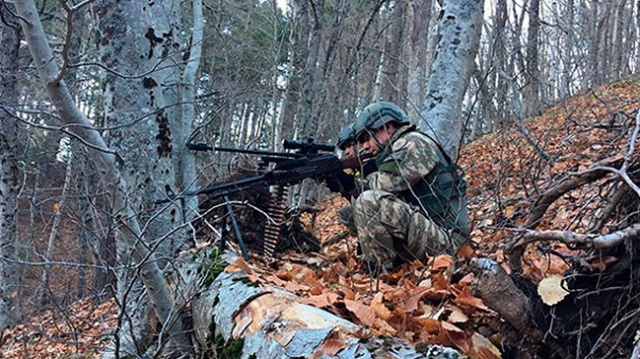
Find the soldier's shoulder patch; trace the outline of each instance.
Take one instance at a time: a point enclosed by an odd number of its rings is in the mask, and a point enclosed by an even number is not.
[[[392,160],[393,161],[386,161],[381,164],[378,169],[381,172],[385,172],[395,174],[399,174],[400,172],[398,164],[396,161]]]
[[[393,152],[394,151],[399,151],[406,147],[408,144],[408,140],[404,137],[397,139],[392,145]]]

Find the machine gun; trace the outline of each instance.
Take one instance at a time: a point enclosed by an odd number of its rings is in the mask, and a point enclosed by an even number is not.
[[[210,198],[215,198],[229,195],[252,188],[267,188],[271,186],[286,186],[300,183],[307,178],[314,178],[318,179],[340,173],[345,166],[350,166],[331,153],[325,153],[334,151],[334,146],[330,144],[316,143],[311,138],[304,141],[283,140],[283,148],[290,150],[296,150],[296,152],[278,152],[220,147],[213,147],[203,144],[188,144],[186,148],[197,151],[208,151],[213,150],[223,152],[241,153],[261,156],[261,167],[267,167],[271,162],[275,165],[271,170],[264,170],[261,174],[225,183],[212,185],[192,191],[186,191],[178,195],[169,195],[165,198],[156,200],[155,203],[164,203],[191,196],[205,194]]]
[[[347,161],[341,160],[333,154],[335,149],[332,144],[316,143],[310,138],[304,141],[284,140],[283,147],[288,150],[295,150],[295,152],[278,152],[219,147],[213,147],[199,143],[186,145],[188,149],[199,151],[214,151],[259,155],[262,161],[257,175],[227,182],[208,186],[176,195],[169,195],[165,198],[156,200],[156,203],[164,203],[196,195],[206,195],[210,198],[226,197],[251,188],[265,189],[274,186],[266,213],[274,220],[267,222],[264,233],[264,253],[268,258],[272,258],[278,243],[280,235],[280,226],[284,220],[286,209],[286,200],[287,186],[297,184],[308,178],[336,180],[347,176],[342,168],[355,167],[355,161]],[[239,230],[234,222],[235,230],[245,257],[246,253]],[[233,211],[227,206],[230,216],[233,221]]]

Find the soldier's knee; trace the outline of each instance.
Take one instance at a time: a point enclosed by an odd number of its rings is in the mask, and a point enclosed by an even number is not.
[[[344,206],[338,210],[338,216],[341,223],[347,225],[345,224],[349,223],[353,221],[353,206],[349,205],[345,205],[347,206]]]
[[[359,195],[355,202],[355,211],[359,211],[370,212],[368,211],[378,212],[381,208],[385,206],[387,201],[386,198],[393,195],[387,192],[378,190],[367,190]]]

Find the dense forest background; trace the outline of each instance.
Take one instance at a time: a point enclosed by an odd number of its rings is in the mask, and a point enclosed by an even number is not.
[[[49,308],[64,311],[76,300],[89,298],[96,303],[116,297],[119,316],[117,348],[137,353],[155,349],[138,348],[139,338],[150,333],[148,315],[151,306],[163,332],[180,344],[186,331],[177,311],[185,299],[164,277],[176,267],[175,258],[199,240],[191,221],[198,217],[198,197],[158,206],[154,199],[224,179],[243,162],[229,154],[194,153],[185,149],[185,143],[200,142],[219,146],[281,150],[282,140],[312,137],[321,142],[335,142],[337,131],[352,121],[358,109],[375,100],[397,102],[422,129],[438,133],[453,157],[467,144],[487,134],[514,131],[533,149],[531,162],[548,166],[527,176],[516,175],[530,166],[484,174],[495,176],[495,187],[480,187],[497,206],[501,224],[510,225],[528,209],[503,198],[500,191],[510,191],[518,180],[523,187],[521,198],[550,200],[537,181],[543,178],[551,188],[553,174],[578,172],[592,162],[569,168],[552,167],[560,151],[549,132],[531,133],[525,119],[534,119],[553,106],[580,110],[566,105],[576,95],[591,93],[604,107],[591,125],[616,129],[635,115],[633,106],[617,104],[595,88],[635,74],[640,65],[640,2],[567,0],[363,1],[327,0],[178,2],[173,0],[143,1],[2,1],[0,8],[0,167],[0,331]],[[635,135],[628,137],[630,150],[614,147],[620,157],[601,166],[619,179],[607,181],[607,194],[613,198],[638,195],[632,173]],[[632,203],[621,213],[602,205],[609,217],[583,231],[573,225],[558,229],[603,234],[634,227]],[[315,204],[328,193],[320,186],[306,182],[290,193],[288,206]],[[505,147],[471,155],[504,158]],[[522,227],[532,229],[541,221],[534,215]],[[613,191],[624,182],[632,191]],[[607,220],[617,221],[615,227],[607,226]],[[514,272],[523,269],[511,262]],[[564,113],[571,120],[574,112]]]

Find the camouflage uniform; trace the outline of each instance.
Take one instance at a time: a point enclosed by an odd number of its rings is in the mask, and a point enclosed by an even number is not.
[[[424,261],[427,255],[433,255],[445,252],[452,253],[466,240],[466,203],[460,202],[457,213],[452,215],[463,217],[460,225],[457,218],[448,218],[451,214],[429,217],[429,213],[448,213],[448,204],[437,204],[435,210],[430,202],[435,198],[425,194],[434,181],[434,172],[441,167],[443,156],[438,147],[429,137],[415,130],[415,126],[406,125],[398,127],[377,158],[378,171],[369,174],[366,179],[368,189],[357,198],[354,204],[354,220],[365,261],[377,272],[385,271],[401,263],[417,259]]]

